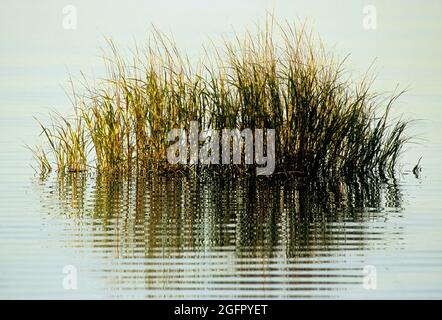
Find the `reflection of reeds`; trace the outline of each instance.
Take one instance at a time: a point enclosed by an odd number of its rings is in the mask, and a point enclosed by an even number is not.
[[[88,178],[82,173],[77,175],[68,175],[57,177],[58,190],[50,195],[43,193],[42,202],[52,204],[48,209],[51,213],[58,212],[74,217],[78,215],[84,222],[93,224],[96,232],[101,236],[104,229],[109,241],[133,242],[130,248],[143,251],[146,256],[155,255],[158,250],[174,253],[190,250],[195,251],[233,249],[240,256],[244,254],[271,256],[276,251],[284,250],[290,257],[305,252],[305,248],[325,248],[333,244],[333,234],[329,234],[328,226],[341,221],[360,223],[372,218],[367,209],[381,211],[388,207],[400,211],[402,202],[398,186],[373,180],[365,181],[352,181],[352,183],[323,181],[305,184],[301,182],[247,179],[228,180],[210,176],[182,177],[168,177],[152,174],[143,177],[135,175],[112,179],[105,175]],[[365,231],[360,228],[361,238]]]
[[[208,54],[207,61],[196,68],[179,52],[171,40],[156,31],[146,49],[138,49],[132,63],[125,62],[111,42],[112,58],[106,60],[109,71],[107,79],[100,86],[88,88],[86,95],[77,98],[75,125],[64,119],[56,121],[53,129],[42,127],[59,171],[81,171],[86,169],[86,151],[91,143],[95,165],[100,172],[161,171],[177,168],[166,163],[167,131],[174,128],[188,128],[190,121],[199,121],[200,129],[247,128],[274,128],[276,132],[276,171],[312,176],[371,174],[381,176],[394,169],[403,146],[407,139],[404,135],[407,123],[401,120],[390,122],[388,115],[397,95],[387,99],[384,106],[377,95],[370,91],[370,81],[364,79],[358,84],[344,78],[343,63],[325,51],[321,43],[303,26],[296,28],[269,22],[254,35],[250,33],[232,42],[226,41],[223,49],[215,49],[213,54]],[[38,156],[42,170],[48,170],[45,157]],[[276,27],[280,35],[280,42],[273,31]],[[214,170],[226,170],[226,166],[218,166]]]

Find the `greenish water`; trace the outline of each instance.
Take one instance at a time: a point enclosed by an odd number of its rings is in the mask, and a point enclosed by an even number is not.
[[[185,7],[177,1],[151,2],[128,1],[123,4],[108,4],[103,2],[71,1],[78,9],[78,30],[62,30],[62,6],[53,0],[44,2],[6,1],[0,18],[0,298],[395,298],[442,298],[442,177],[440,163],[442,156],[442,118],[441,5],[439,1],[373,2],[378,12],[378,29],[369,31],[361,27],[363,1],[338,1],[325,4],[319,1],[264,1],[224,2],[209,8],[200,1],[190,1]],[[53,174],[43,181],[33,174],[31,155],[22,145],[38,142],[39,129],[32,116],[45,115],[51,108],[68,113],[69,103],[63,92],[69,70],[76,76],[82,70],[99,78],[102,73],[99,46],[104,44],[103,35],[111,36],[123,47],[144,39],[151,23],[174,35],[179,45],[195,57],[200,53],[200,46],[208,39],[231,34],[231,25],[239,29],[264,16],[264,10],[273,8],[278,16],[289,19],[309,17],[327,44],[336,44],[336,52],[343,55],[351,53],[348,63],[350,71],[360,75],[377,57],[378,76],[374,86],[381,91],[393,90],[397,84],[409,90],[398,102],[395,112],[420,121],[414,124],[412,132],[422,137],[418,144],[410,145],[403,158],[401,170],[395,180],[383,184],[368,180],[348,185],[331,182],[326,185],[315,182],[303,183],[205,179],[189,177],[175,178],[154,176],[108,179],[92,174],[67,176],[61,179]],[[77,290],[65,290],[63,268],[68,265],[75,266],[78,278]],[[375,266],[378,286],[373,290],[364,289],[365,266]],[[417,179],[410,171],[421,155],[423,170]]]

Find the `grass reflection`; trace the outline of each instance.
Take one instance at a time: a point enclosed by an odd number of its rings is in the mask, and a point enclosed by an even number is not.
[[[389,183],[373,180],[353,180],[351,184],[344,181],[325,181],[307,182],[300,180],[293,181],[245,178],[228,180],[214,176],[140,175],[116,177],[105,175],[90,176],[85,173],[74,173],[66,175],[52,176],[45,182],[41,195],[42,203],[49,213],[60,213],[92,227],[94,232],[107,240],[109,246],[126,248],[134,252],[126,254],[141,254],[147,257],[161,255],[179,256],[191,252],[197,253],[229,251],[240,257],[269,258],[281,253],[289,257],[310,254],[317,250],[345,250],[348,245],[363,247],[368,243],[365,238],[382,237],[382,229],[370,229],[368,222],[388,218],[386,210],[401,211],[402,197],[400,188],[394,179]]]

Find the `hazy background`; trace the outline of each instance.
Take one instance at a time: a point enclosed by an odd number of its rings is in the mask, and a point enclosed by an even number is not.
[[[383,285],[398,296],[401,288],[414,288],[407,292],[408,296],[423,296],[440,297],[442,282],[441,262],[442,206],[440,197],[442,182],[440,163],[442,156],[442,42],[442,2],[438,0],[412,1],[397,0],[381,1],[358,1],[354,0],[328,1],[309,0],[305,1],[226,0],[220,1],[189,0],[135,1],[31,1],[3,0],[0,5],[0,221],[0,296],[7,296],[13,291],[18,297],[26,295],[32,273],[51,278],[49,271],[59,272],[59,265],[51,265],[52,257],[73,254],[61,246],[47,250],[39,256],[31,257],[28,252],[48,247],[47,235],[63,231],[63,220],[52,229],[40,221],[38,199],[31,186],[33,171],[30,167],[32,160],[30,153],[22,146],[26,143],[32,145],[37,141],[39,129],[32,116],[45,116],[51,108],[64,112],[68,110],[69,102],[63,91],[70,73],[76,78],[82,71],[90,77],[100,77],[103,73],[100,48],[105,47],[104,37],[111,37],[120,48],[132,48],[134,43],[145,40],[153,25],[164,32],[172,34],[179,46],[194,58],[199,56],[203,44],[232,34],[233,29],[241,30],[257,21],[263,21],[267,10],[274,13],[277,18],[292,20],[298,19],[310,21],[328,46],[342,57],[350,54],[347,65],[348,69],[356,74],[363,73],[376,58],[377,80],[373,86],[382,91],[390,92],[398,86],[409,90],[397,103],[396,114],[404,113],[406,118],[421,119],[412,129],[422,137],[419,145],[412,145],[403,160],[403,168],[408,177],[403,184],[406,207],[404,215],[394,226],[404,231],[404,251],[379,252],[379,257],[389,256],[396,257],[395,264],[385,260],[383,268],[397,275],[388,274]],[[73,5],[77,8],[78,26],[77,30],[66,30],[62,28],[63,15],[62,10],[65,5]],[[377,30],[365,30],[362,25],[364,5],[374,5],[377,10]],[[420,181],[409,176],[409,172],[421,155],[424,169]],[[42,261],[46,264],[36,271],[32,269]],[[403,270],[404,265],[412,269]]]

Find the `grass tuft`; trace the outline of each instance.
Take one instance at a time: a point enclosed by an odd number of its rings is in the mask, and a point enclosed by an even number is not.
[[[394,171],[403,147],[410,140],[405,134],[408,122],[401,120],[392,121],[388,115],[400,93],[385,100],[371,90],[371,82],[365,78],[356,83],[345,77],[344,60],[339,60],[327,51],[315,34],[303,25],[280,24],[270,19],[263,27],[257,27],[256,32],[247,31],[244,36],[237,35],[233,41],[225,40],[222,48],[213,47],[196,67],[177,48],[173,41],[156,30],[145,47],[137,49],[132,59],[124,61],[113,43],[109,41],[112,54],[105,59],[108,75],[99,86],[88,87],[84,95],[75,97],[75,116],[72,122],[61,116],[54,117],[52,127],[41,126],[48,143],[50,155],[59,172],[78,172],[94,166],[101,173],[145,172],[150,171],[161,172],[179,170],[194,171],[195,165],[177,167],[167,163],[167,132],[174,128],[188,128],[190,121],[198,121],[201,130],[232,128],[271,128],[276,130],[276,172],[309,176],[340,176],[371,175],[384,177]],[[42,172],[50,171],[51,165],[43,149],[39,148],[36,154]],[[210,167],[221,175],[231,169],[226,166]],[[247,171],[243,166],[238,171]]]

